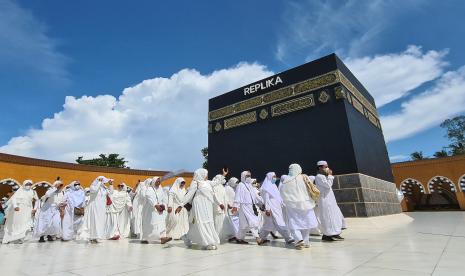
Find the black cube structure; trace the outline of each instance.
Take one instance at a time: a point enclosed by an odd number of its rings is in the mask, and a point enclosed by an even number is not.
[[[400,212],[389,159],[374,100],[369,93],[334,53],[319,59],[242,87],[209,100],[209,132],[208,139],[209,155],[208,166],[211,174],[221,171],[222,166],[228,166],[232,175],[237,176],[244,170],[251,170],[253,175],[261,181],[268,171],[274,171],[279,175],[287,173],[290,163],[299,163],[306,174],[315,174],[317,160],[327,160],[337,178],[337,183],[334,188],[341,209],[346,216],[366,216],[391,214]],[[372,193],[383,195],[368,197],[368,189]]]

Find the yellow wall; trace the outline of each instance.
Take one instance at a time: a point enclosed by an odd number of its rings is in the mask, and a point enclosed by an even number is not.
[[[134,187],[138,180],[144,181],[147,178],[155,176],[162,176],[163,172],[154,172],[150,175],[146,174],[129,174],[109,172],[103,172],[74,169],[68,169],[33,165],[19,164],[3,161],[0,160],[0,181],[4,179],[11,178],[16,180],[22,184],[23,180],[30,179],[35,183],[46,181],[52,184],[56,179],[58,175],[65,184],[78,179],[84,187],[88,187],[95,178],[101,175],[105,176],[105,177],[114,179],[116,184],[123,182],[129,186]],[[188,173],[183,175],[187,183],[190,183],[193,175]],[[169,185],[174,182],[175,178],[171,178],[163,182],[162,185]]]

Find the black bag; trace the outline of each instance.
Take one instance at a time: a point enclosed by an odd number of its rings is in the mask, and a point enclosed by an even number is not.
[[[190,211],[192,208],[192,204],[190,203],[186,203],[184,206],[184,208],[188,211]]]
[[[186,203],[184,206],[184,208],[188,211],[190,211],[192,208],[192,204],[190,203]],[[198,190],[198,185],[196,189],[196,190],[192,198],[192,203]]]
[[[254,201],[252,195],[252,194],[248,187],[247,188],[247,184],[244,183],[245,186],[247,190],[248,190],[251,197],[252,205],[254,214],[256,215],[254,216],[258,216],[259,214]]]
[[[252,204],[254,214],[256,215],[254,216],[258,216],[259,214],[255,204]]]

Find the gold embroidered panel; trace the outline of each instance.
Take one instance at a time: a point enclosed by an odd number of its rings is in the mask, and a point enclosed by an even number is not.
[[[252,123],[257,121],[257,118],[256,111],[253,111],[237,116],[224,120],[224,130],[229,129],[240,126]]]
[[[336,100],[346,99],[351,104],[373,124],[381,129],[377,110],[348,79],[341,71],[337,70],[313,78],[272,91],[262,95],[258,96],[232,104],[209,112],[209,120],[210,122],[242,112],[253,109],[257,110],[251,112],[224,120],[224,128],[221,124],[209,127],[209,132],[212,133],[213,129],[218,132],[223,129],[228,129],[258,121],[257,120],[257,113],[262,106],[290,98],[294,96],[316,90],[337,83],[343,84],[334,88],[334,93]],[[319,102],[325,103],[329,100],[331,96],[326,90],[322,90],[314,96],[313,94],[271,106],[271,116],[273,117],[312,106],[316,105],[314,97],[317,97]],[[267,111],[262,109],[260,113],[260,118],[264,119],[268,117]]]
[[[271,108],[272,117],[274,117],[289,113],[295,111],[311,107],[315,105],[313,94],[306,96],[302,97],[285,102],[274,105]]]
[[[363,95],[339,70],[339,74],[341,83],[356,97],[366,108],[376,116],[378,117],[378,114],[376,109]]]
[[[262,96],[258,96],[241,102],[236,104],[235,107],[235,113],[236,113],[250,109],[260,106],[262,103]]]
[[[334,71],[317,77],[295,84],[284,87],[277,90],[266,93],[266,94],[249,99],[214,110],[209,112],[209,121],[211,121],[230,116],[230,115],[255,108],[291,97],[295,95],[315,90],[335,83],[339,81],[338,75],[338,71]],[[295,90],[298,89],[298,92]]]
[[[278,101],[292,96],[294,92],[293,87],[287,87],[268,93],[263,96],[263,102],[266,104]]]
[[[352,99],[352,105],[362,114],[364,114],[364,111],[363,106],[354,96]]]
[[[295,94],[299,94],[315,90],[324,86],[330,85],[336,83],[338,80],[338,76],[337,71],[333,71],[335,72],[328,73],[324,75],[311,79],[307,80],[296,85],[295,84],[294,90]]]
[[[210,121],[213,120],[228,116],[234,114],[234,107],[235,106],[231,105],[209,112],[209,119]]]

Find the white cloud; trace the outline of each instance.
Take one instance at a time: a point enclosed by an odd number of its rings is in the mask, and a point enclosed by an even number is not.
[[[437,126],[444,120],[465,112],[465,65],[456,71],[450,71],[444,74],[436,81],[432,87],[424,92],[414,96],[413,98],[400,104],[402,109],[390,115],[380,117],[385,137],[387,142],[407,138],[432,127]]]
[[[208,75],[202,75],[196,70],[184,69],[168,78],[157,78],[146,80],[130,88],[126,88],[118,99],[109,95],[93,97],[85,96],[78,99],[70,96],[66,97],[62,111],[43,121],[40,129],[31,129],[23,136],[12,138],[7,145],[0,147],[1,152],[73,162],[78,156],[93,157],[101,153],[119,153],[130,161],[129,165],[134,168],[171,169],[194,169],[202,164],[200,149],[207,145],[207,121],[208,99],[212,97],[273,74],[262,65],[242,63],[232,68],[216,71]]]
[[[283,26],[278,34],[275,56],[278,60],[288,64],[299,63],[303,60],[311,60],[336,51],[341,57],[358,57],[377,47],[380,42],[379,36],[387,29],[397,22],[399,18],[405,15],[412,16],[413,11],[422,7],[425,1],[415,0],[396,1],[392,0],[377,0],[367,1],[349,0],[345,1],[335,0],[309,0],[305,1],[288,1],[283,17]]]
[[[9,0],[0,0],[0,65],[10,68],[14,66],[21,68],[26,68],[40,73],[57,81],[64,82],[68,82],[68,74],[65,67],[68,61],[66,57],[57,51],[57,42],[48,36],[46,26],[41,22],[30,12],[22,8],[14,2]]]
[[[448,64],[444,60],[448,50],[437,51],[431,50],[423,54],[421,46],[408,46],[406,50],[400,53],[396,53],[363,57],[359,58],[348,58],[343,61],[368,90],[375,99],[377,106],[379,107],[405,96],[410,91],[429,81],[436,79],[443,73],[443,68]]]
[[[397,155],[389,156],[389,158],[391,162],[396,162],[408,160],[411,157],[407,155],[405,155],[399,154],[401,155]]]

